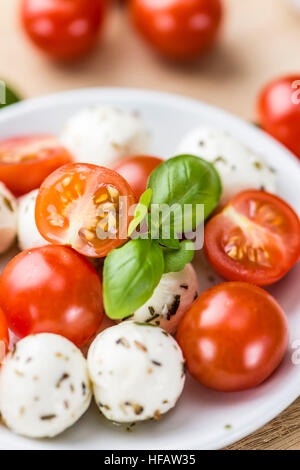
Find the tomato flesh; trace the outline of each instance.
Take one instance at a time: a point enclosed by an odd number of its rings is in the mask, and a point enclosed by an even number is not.
[[[87,53],[93,46],[96,41],[104,19],[107,0],[78,0],[74,1],[66,0],[23,0],[21,6],[21,15],[23,24],[26,32],[36,46],[55,59],[64,60],[69,60],[76,59]]]
[[[299,137],[300,133],[300,75],[294,75],[279,78],[268,84],[262,91],[259,96],[257,105],[259,121],[264,130],[282,143],[294,153],[300,159],[300,141]]]
[[[127,182],[115,171],[94,165],[77,163],[63,166],[48,177],[41,186],[36,203],[36,221],[38,229],[45,239],[53,243],[69,245],[82,254],[92,257],[104,257],[113,249],[127,241],[127,232],[130,221],[129,209],[136,202],[133,193]]]
[[[138,201],[145,190],[146,192],[149,177],[153,170],[164,161],[160,158],[149,156],[138,155],[127,158],[121,160],[114,166],[114,170],[124,177],[131,187],[135,195]]]
[[[229,280],[250,282],[262,286],[271,284],[282,278],[300,258],[300,223],[299,218],[289,205],[276,196],[260,191],[243,191],[230,201],[223,211],[209,221],[205,229],[204,246],[207,257],[214,268],[220,275]]]
[[[59,334],[66,337],[80,347],[86,343],[93,336],[100,326],[103,316],[102,289],[100,278],[91,263],[71,248],[62,246],[49,245],[31,250],[24,251],[15,257],[6,267],[0,277],[0,305],[7,318],[10,329],[19,337],[44,332]]]
[[[197,58],[211,46],[215,40],[218,32],[222,17],[222,5],[220,0],[172,0],[168,1],[156,0],[131,0],[130,5],[131,16],[134,24],[146,41],[167,58],[179,60],[188,60]]]
[[[48,135],[35,135],[8,139],[0,141],[0,179],[14,195],[20,196],[29,192],[34,189],[38,188],[42,182],[48,175],[61,166],[72,161],[71,155],[58,141],[54,136]]]
[[[260,288],[250,284],[233,282],[218,285],[203,293],[194,303],[188,311],[179,326],[177,337],[187,363],[187,368],[193,377],[206,387],[219,391],[231,392],[244,390],[257,386],[269,377],[281,362],[287,349],[289,337],[289,331],[286,317],[281,307],[271,295]]]

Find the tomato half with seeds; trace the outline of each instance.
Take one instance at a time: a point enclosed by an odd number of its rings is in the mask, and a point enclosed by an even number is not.
[[[208,259],[216,271],[228,280],[249,282],[260,286],[269,285],[281,279],[292,267],[298,260],[300,256],[300,223],[299,218],[292,208],[280,198],[266,192],[253,190],[242,192],[232,199],[222,212],[210,220],[205,229],[205,236],[204,247]]]
[[[121,245],[127,241],[128,226],[132,218],[129,214],[131,206],[135,204],[135,198],[131,188],[124,178],[114,171],[106,168],[90,164],[75,163],[63,166],[51,174],[43,183],[40,188],[36,203],[36,222],[38,229],[44,238],[52,243],[72,246],[77,251],[87,256],[99,258],[105,256],[113,249]]]
[[[38,188],[42,182],[48,175],[61,166],[72,161],[71,155],[59,142],[54,136],[48,135],[34,135],[7,139],[0,141],[0,179],[11,191],[15,196],[20,196],[29,192],[34,189]]]

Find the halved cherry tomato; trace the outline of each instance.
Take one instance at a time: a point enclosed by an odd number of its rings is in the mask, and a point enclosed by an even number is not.
[[[22,0],[21,7],[21,15],[24,27],[31,40],[41,49],[53,58],[63,60],[70,60],[75,59],[87,53],[95,43],[102,25],[105,14],[107,0]]]
[[[163,160],[159,158],[150,156],[137,155],[139,156],[132,156],[121,160],[114,165],[114,170],[124,177],[131,187],[135,195],[137,200],[139,200],[143,192],[146,190],[149,177],[153,170],[163,162]]]
[[[222,5],[220,0],[131,0],[129,5],[132,19],[137,29],[146,40],[149,43],[162,54],[168,58],[180,60],[190,60],[198,57],[212,45],[216,38],[222,18]]]
[[[300,223],[299,218],[292,208],[280,198],[262,191],[244,191],[233,198],[220,214],[210,220],[205,229],[204,245],[206,254],[214,269],[226,279],[233,281],[244,281],[263,286],[271,284],[282,278],[300,258]]]
[[[38,229],[44,238],[50,242],[60,244],[69,245],[82,254],[92,257],[104,257],[113,249],[126,242],[128,229],[131,218],[128,214],[131,206],[135,204],[135,198],[129,185],[119,174],[112,170],[95,165],[78,163],[63,166],[51,174],[43,183],[40,188],[36,203],[36,222]]]
[[[2,310],[0,308],[0,365],[3,360],[9,344],[9,336],[8,327],[6,319]]]
[[[61,166],[72,161],[71,155],[58,141],[54,136],[48,135],[36,135],[34,136],[27,136],[7,139],[0,141],[0,179],[16,196],[20,196],[31,191],[39,187],[42,182],[48,175]]]
[[[19,337],[44,332],[59,334],[66,337],[80,347],[89,341],[98,329],[103,317],[102,288],[100,278],[91,263],[71,248],[60,246],[50,245],[39,248],[24,251],[15,257],[6,267],[0,277],[0,304],[8,320],[9,328]]]
[[[277,79],[268,84],[262,91],[258,99],[258,111],[259,121],[264,130],[282,143],[294,153],[300,159],[300,74],[296,75],[288,76]]]
[[[282,360],[287,349],[289,336],[289,331],[286,316],[278,303],[271,295],[260,288],[250,284],[233,282],[218,285],[205,292],[195,301],[182,320],[177,333],[177,339],[185,357],[188,370],[194,378],[207,387],[215,390],[229,392],[245,390],[257,386],[270,376]]]

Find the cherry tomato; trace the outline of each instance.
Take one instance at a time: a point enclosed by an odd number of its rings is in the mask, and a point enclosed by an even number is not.
[[[232,282],[218,285],[203,293],[194,303],[188,311],[179,326],[177,334],[177,339],[183,351],[188,370],[194,378],[204,385],[215,390],[229,392],[245,390],[257,386],[270,376],[282,360],[287,349],[289,336],[287,320],[283,311],[278,303],[271,295],[260,288],[249,284]]]
[[[300,141],[299,137],[300,133],[300,74],[297,75],[284,77],[273,81],[266,86],[262,91],[258,99],[258,114],[260,123],[263,129],[286,146],[300,159]]]
[[[280,198],[262,191],[253,190],[242,192],[232,199],[222,212],[210,220],[205,228],[204,247],[208,259],[216,271],[226,279],[233,281],[243,281],[263,286],[271,284],[282,278],[298,260],[300,255],[300,223],[299,218],[292,208]]]
[[[0,179],[16,196],[20,196],[34,189],[38,188],[44,179],[52,172],[59,167],[71,161],[72,158],[68,151],[62,146],[54,136],[44,135],[13,138],[0,141]]]
[[[3,360],[9,344],[9,335],[7,323],[6,319],[2,310],[0,308],[0,365]]]
[[[149,43],[162,54],[171,59],[186,60],[197,58],[211,46],[215,40],[218,32],[222,17],[222,7],[221,0],[131,0],[130,5],[130,10],[132,19],[137,29],[145,39]]]
[[[63,166],[51,174],[43,183],[40,188],[36,203],[36,222],[38,229],[44,238],[50,242],[60,244],[69,245],[82,254],[92,257],[104,257],[113,249],[127,241],[128,226],[131,220],[128,214],[130,207],[136,202],[133,193],[127,182],[115,171],[95,165],[77,163]]]
[[[8,320],[9,328],[19,337],[44,332],[59,334],[66,337],[80,347],[86,343],[97,331],[103,318],[102,287],[100,279],[91,263],[82,256],[69,247],[50,245],[39,248],[24,251],[15,257],[6,267],[0,277],[0,304]]]
[[[131,187],[135,195],[137,200],[139,200],[143,192],[146,190],[149,177],[153,170],[163,162],[163,160],[159,158],[150,156],[143,156],[139,155],[123,159],[116,163],[114,170],[124,177]]]
[[[95,44],[104,19],[107,0],[22,0],[21,7],[21,14],[22,20],[25,30],[35,45],[52,57],[61,60],[70,60],[75,59],[87,53]]]

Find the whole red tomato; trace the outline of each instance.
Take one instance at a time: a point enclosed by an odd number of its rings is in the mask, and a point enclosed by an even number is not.
[[[222,5],[220,0],[130,0],[130,11],[133,22],[140,33],[153,47],[168,58],[182,60],[189,60],[198,57],[212,45],[216,38],[222,18]]]
[[[25,30],[33,42],[41,49],[49,55],[56,59],[65,60],[75,59],[85,54],[95,43],[102,25],[105,14],[107,0],[22,0],[21,7],[21,17]]]
[[[278,78],[268,84],[259,95],[257,104],[259,121],[263,129],[286,146],[300,159],[300,74]]]
[[[153,170],[163,162],[163,160],[159,158],[150,156],[137,155],[139,156],[132,156],[121,160],[115,164],[114,169],[116,171],[126,180],[132,189],[137,200],[138,201],[145,190],[146,190],[149,177]]]
[[[270,376],[280,363],[287,349],[289,336],[289,331],[286,316],[277,301],[269,293],[251,284],[231,282],[216,286],[203,293],[194,303],[188,311],[179,326],[177,337],[187,363],[187,368],[191,375],[202,384],[214,390],[228,392],[245,390],[258,385]]]
[[[0,305],[8,321],[9,327],[18,337],[24,337],[30,334],[45,332],[63,335],[80,347],[86,343],[93,336],[100,326],[103,317],[102,288],[100,279],[94,268],[89,261],[69,247],[50,245],[39,248],[24,251],[15,257],[6,267],[0,277]]]

